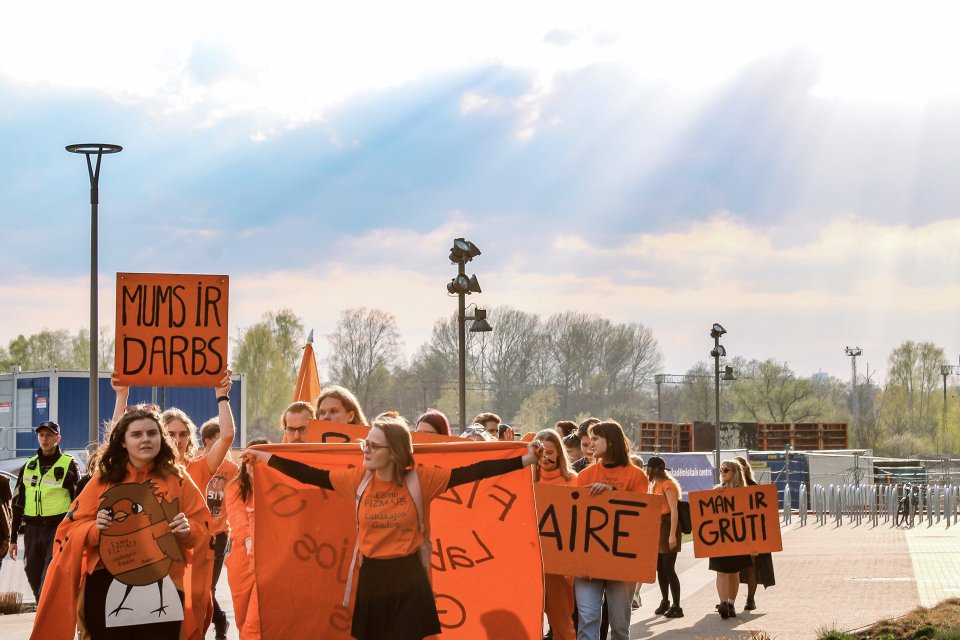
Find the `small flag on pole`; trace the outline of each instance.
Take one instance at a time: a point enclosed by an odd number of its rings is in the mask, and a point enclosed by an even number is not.
[[[293,396],[293,401],[303,401],[313,403],[320,394],[320,382],[313,347],[313,330],[311,330],[305,346],[303,350],[303,355]]]

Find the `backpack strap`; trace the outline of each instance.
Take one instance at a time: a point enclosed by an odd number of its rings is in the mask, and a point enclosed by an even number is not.
[[[432,542],[430,538],[430,527],[429,523],[424,516],[422,493],[418,475],[415,469],[412,469],[405,474],[404,481],[413,501],[417,511],[419,529],[422,535],[423,541],[420,548],[420,557],[428,578],[431,582],[431,570]]]
[[[343,606],[348,608],[351,596],[354,573],[359,555],[359,510],[362,495],[372,479],[372,472],[368,470],[365,473],[357,489],[355,496],[355,511],[357,526],[357,535],[351,561],[346,583],[343,601]]]

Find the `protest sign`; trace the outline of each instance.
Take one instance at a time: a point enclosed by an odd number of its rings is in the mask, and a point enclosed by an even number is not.
[[[544,573],[646,583],[655,582],[661,512],[664,497],[658,495],[623,491],[607,491],[592,497],[585,488],[537,483],[535,489]]]
[[[543,598],[542,575],[531,471],[526,469],[456,487],[434,500],[429,507],[433,547],[432,576],[436,603],[444,639],[509,638],[519,640],[540,640]],[[255,564],[263,638],[349,640],[352,609],[341,605],[356,534],[356,506],[335,493],[300,484],[262,463],[255,466],[254,497],[256,508]],[[525,447],[518,443],[462,443],[414,444],[417,464],[450,467],[466,466],[480,460],[510,458],[524,454]],[[260,448],[313,466],[333,470],[361,464],[362,456],[356,443],[271,445]],[[361,426],[331,425],[349,437]],[[509,585],[503,584],[505,575],[511,576]]]
[[[736,488],[713,489],[708,491],[696,491],[689,494],[695,557],[718,557],[782,551],[782,543],[779,522],[778,501],[775,485],[756,485]]]
[[[117,273],[116,293],[115,370],[122,384],[129,386],[216,386],[227,366],[228,328],[228,275],[180,275]]]

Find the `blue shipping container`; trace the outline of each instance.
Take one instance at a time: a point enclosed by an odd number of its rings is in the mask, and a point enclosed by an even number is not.
[[[785,453],[749,453],[750,462],[761,462],[766,463],[770,481],[777,486],[779,504],[782,510],[783,498],[785,487],[789,485],[791,496],[791,508],[795,510],[799,508],[799,489],[801,484],[809,486],[810,482],[808,461],[805,455],[791,452],[789,456],[789,466],[787,466]]]

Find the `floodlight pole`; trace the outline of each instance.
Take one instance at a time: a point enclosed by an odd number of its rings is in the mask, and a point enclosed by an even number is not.
[[[121,152],[123,147],[113,144],[94,143],[90,144],[74,144],[64,147],[68,152],[85,155],[90,185],[91,223],[90,308],[89,397],[89,442],[95,446],[99,441],[99,406],[98,397],[99,376],[98,347],[99,338],[98,321],[98,222],[99,180],[102,155]],[[95,168],[91,158],[91,155],[96,155]]]
[[[462,291],[458,293],[458,349],[459,361],[458,365],[459,403],[458,407],[460,424],[460,434],[466,427],[466,389],[465,384],[466,380],[466,361],[465,324],[466,320],[465,313],[465,292]],[[458,261],[458,277],[462,275],[465,276],[465,263],[462,261]]]
[[[715,467],[714,472],[715,480],[715,484],[720,484],[720,476],[719,472],[720,466],[720,442],[721,438],[720,417],[720,371],[719,367],[720,351],[719,334],[714,336],[715,342],[715,346],[713,353],[715,364],[714,380],[715,382],[715,418],[716,422],[715,427]]]

